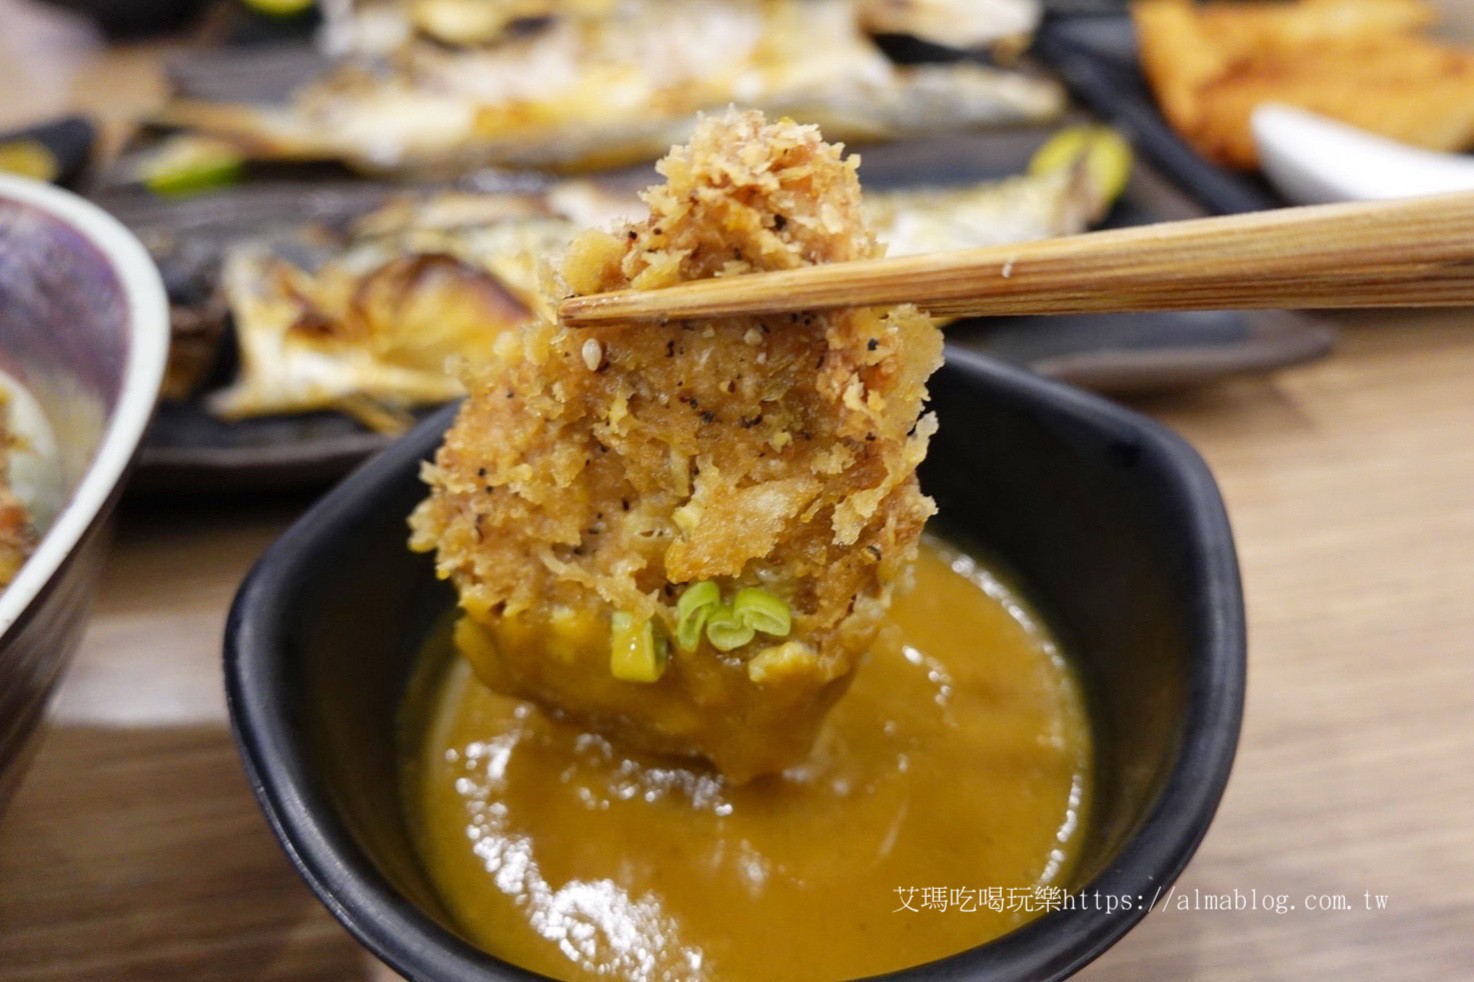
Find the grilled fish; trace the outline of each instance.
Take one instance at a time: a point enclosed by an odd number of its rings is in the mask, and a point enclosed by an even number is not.
[[[238,381],[208,398],[211,410],[227,418],[331,408],[349,409],[374,426],[396,418],[364,407],[410,406],[447,400],[459,394],[459,384],[444,370],[448,357],[478,362],[503,333],[548,315],[539,262],[562,251],[580,228],[605,227],[643,217],[647,208],[635,194],[572,178],[539,193],[450,193],[394,200],[358,221],[347,241],[328,248],[304,245],[302,236],[240,244],[226,257],[223,281],[241,351]],[[864,198],[868,222],[893,256],[1058,236],[1082,231],[1109,203],[1088,167],[1073,165],[1035,174],[964,186],[872,191]]]
[[[427,19],[425,4],[391,5],[353,22],[353,30],[327,33],[333,47],[349,56],[281,108],[176,100],[156,121],[219,136],[254,158],[341,160],[363,171],[444,174],[495,166],[581,171],[652,159],[689,135],[698,111],[738,104],[817,123],[833,138],[853,142],[891,139],[921,133],[1054,119],[1066,103],[1058,83],[967,62],[905,66],[893,65],[863,32],[853,0],[616,0],[587,6],[599,15],[544,17],[532,31],[497,28],[490,43],[466,44],[478,31],[443,15]],[[503,2],[501,8],[537,9]]]

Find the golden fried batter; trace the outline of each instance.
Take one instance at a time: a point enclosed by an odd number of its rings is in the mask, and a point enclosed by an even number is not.
[[[572,330],[548,321],[504,337],[491,363],[465,372],[469,397],[425,477],[433,491],[412,516],[413,548],[437,551],[437,570],[456,585],[464,613],[456,640],[486,684],[574,716],[646,748],[707,757],[735,780],[783,768],[805,755],[826,709],[841,693],[876,632],[894,582],[908,569],[931,506],[914,477],[935,421],[921,415],[925,379],[940,363],[941,335],[924,314],[904,307],[749,319]],[[877,256],[882,250],[863,220],[856,166],[810,127],[732,111],[701,123],[689,146],[675,148],[659,165],[667,183],[645,192],[650,218],[609,232],[584,232],[569,249],[561,273],[572,292],[658,287],[701,278]],[[690,651],[676,643],[681,594],[703,581],[730,606],[740,587],[757,587],[792,611],[791,630],[758,633],[730,650],[719,650],[710,627]],[[649,682],[615,676],[616,648],[647,625],[659,657]]]

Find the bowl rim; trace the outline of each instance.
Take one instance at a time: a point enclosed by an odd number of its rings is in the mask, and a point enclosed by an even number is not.
[[[169,339],[169,312],[161,276],[141,242],[113,216],[69,191],[36,181],[0,173],[0,197],[40,211],[84,236],[105,257],[123,292],[127,310],[127,356],[116,402],[109,414],[104,433],[82,477],[10,584],[0,592],[0,638],[25,615],[33,601],[44,591],[108,503],[129,466],[154,409],[162,380]]]
[[[941,959],[875,978],[1065,978],[1096,957],[1134,926],[1182,871],[1206,833],[1225,789],[1237,747],[1246,675],[1246,635],[1241,585],[1227,512],[1207,464],[1187,442],[1154,420],[1081,390],[949,345],[945,360],[975,381],[1095,429],[1130,433],[1176,496],[1184,500],[1183,521],[1191,528],[1189,566],[1198,574],[1193,619],[1198,628],[1187,657],[1188,687],[1183,740],[1158,798],[1111,863],[1076,895],[1130,897],[1138,906],[1124,910],[1088,909],[1050,912],[1002,937]],[[313,506],[264,554],[242,583],[227,620],[224,642],[226,695],[231,725],[253,792],[287,857],[323,904],[370,951],[408,979],[544,979],[473,947],[398,894],[333,815],[314,816],[303,777],[311,768],[303,747],[290,738],[294,720],[282,696],[265,687],[273,662],[285,656],[288,647],[278,644],[306,558],[372,509],[383,481],[420,461],[427,432],[445,428],[456,407],[446,407],[352,473]],[[1152,881],[1158,893],[1136,897]]]

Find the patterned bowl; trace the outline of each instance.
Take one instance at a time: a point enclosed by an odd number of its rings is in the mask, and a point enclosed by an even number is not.
[[[104,527],[157,397],[168,341],[168,309],[160,277],[142,246],[125,228],[98,208],[67,192],[31,181],[0,175],[0,386],[7,391],[12,430],[22,439],[12,456],[12,480],[37,532],[36,549],[0,594],[0,810],[15,790],[47,700],[79,640],[106,541]]]

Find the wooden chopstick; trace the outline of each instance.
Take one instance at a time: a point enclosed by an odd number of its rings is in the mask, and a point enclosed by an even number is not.
[[[1328,308],[1474,305],[1474,193],[1462,193],[1384,202],[1310,206],[1088,233],[1064,238],[907,257],[839,263],[705,280],[657,290],[625,291],[570,298],[560,303],[559,314],[568,326],[777,313],[911,302],[938,316],[1263,308]]]

